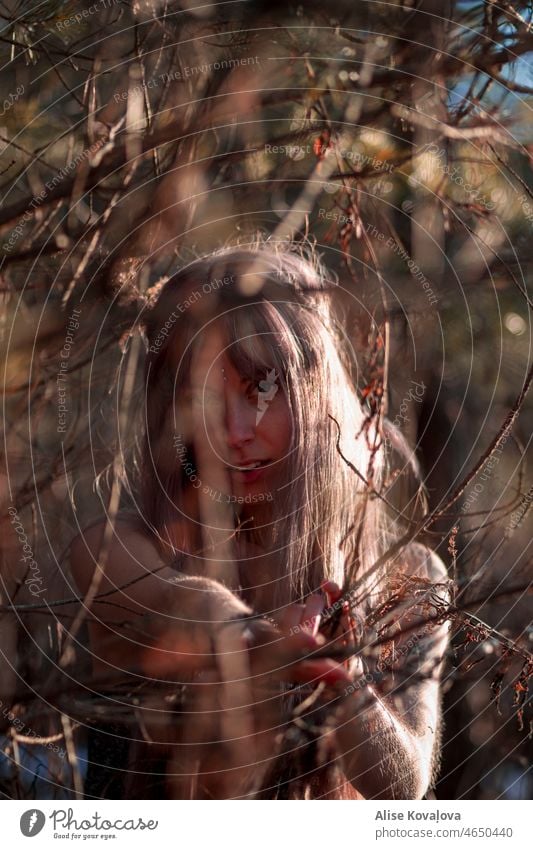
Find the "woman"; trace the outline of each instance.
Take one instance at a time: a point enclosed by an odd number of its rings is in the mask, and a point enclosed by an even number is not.
[[[71,547],[72,570],[80,590],[90,601],[88,613],[94,672],[113,681],[121,676],[139,682],[158,678],[167,694],[183,684],[179,712],[168,711],[163,697],[141,700],[136,714],[145,738],[164,760],[165,792],[177,798],[271,797],[297,798],[422,798],[432,780],[439,722],[439,677],[447,639],[446,624],[415,625],[446,600],[434,590],[447,576],[439,557],[419,544],[410,544],[398,560],[378,570],[374,564],[393,542],[396,529],[380,495],[385,466],[379,424],[363,411],[351,378],[351,363],[340,355],[348,347],[333,319],[334,286],[314,256],[289,247],[265,243],[221,250],[182,269],[141,309],[147,343],[144,438],[139,465],[136,514],[91,527]],[[129,771],[135,768],[130,745]]]

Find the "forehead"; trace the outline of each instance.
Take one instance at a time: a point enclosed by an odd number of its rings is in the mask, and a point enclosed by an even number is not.
[[[231,337],[222,323],[209,327],[200,335],[194,348],[190,363],[191,381],[197,385],[207,379],[211,382],[224,370],[227,377],[243,379],[254,377],[258,374],[264,374],[265,370],[272,367],[276,358],[274,352],[276,342],[271,334],[250,333],[246,335]]]
[[[284,333],[279,325],[274,327],[258,304],[250,304],[222,315],[203,332],[202,347],[210,352],[213,359],[227,357],[238,371],[247,373],[258,367],[272,366],[282,355]]]
[[[241,377],[250,380],[263,380],[267,372],[274,369],[284,383],[290,373],[300,370],[302,359],[300,341],[294,322],[294,316],[288,315],[275,304],[265,300],[260,302],[251,302],[224,310],[216,317],[206,321],[201,326],[183,325],[183,335],[176,334],[175,357],[169,358],[169,365],[178,383],[202,385],[213,370],[219,373],[223,365],[222,358],[227,358]]]

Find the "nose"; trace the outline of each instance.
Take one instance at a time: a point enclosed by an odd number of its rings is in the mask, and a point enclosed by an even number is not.
[[[255,410],[251,406],[244,398],[238,396],[226,397],[226,437],[229,448],[237,449],[253,441],[255,437]]]

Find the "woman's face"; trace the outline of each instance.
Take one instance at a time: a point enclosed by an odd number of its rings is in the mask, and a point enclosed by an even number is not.
[[[259,379],[250,381],[239,374],[225,354],[221,363],[225,401],[225,435],[227,468],[231,477],[233,493],[237,495],[271,491],[275,483],[280,481],[283,462],[286,458],[289,450],[291,435],[290,411],[275,370],[266,371]]]
[[[207,443],[203,452],[205,470],[201,477],[215,479],[219,482],[224,479],[231,484],[231,492],[240,504],[271,501],[276,488],[281,483],[283,467],[289,451],[292,431],[290,412],[279,378],[274,370],[267,370],[254,381],[242,376],[233,365],[226,352],[203,361],[193,380],[196,409],[201,412],[202,423],[196,419]],[[218,474],[213,470],[218,466]]]

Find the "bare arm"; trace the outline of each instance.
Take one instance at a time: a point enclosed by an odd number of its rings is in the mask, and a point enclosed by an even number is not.
[[[157,666],[157,655],[154,650],[165,631],[172,630],[175,636],[176,664],[185,673],[189,665],[195,670],[204,667],[211,652],[210,627],[249,613],[249,608],[236,596],[220,584],[205,578],[184,575],[164,564],[154,543],[127,523],[118,520],[108,554],[106,567],[100,578],[97,595],[87,612],[95,671],[115,673],[141,667],[148,655]],[[104,526],[101,522],[76,538],[71,547],[71,570],[80,594],[86,595],[93,578],[101,569],[99,565]],[[179,655],[179,635],[186,639],[187,648]]]
[[[272,685],[279,694],[279,681],[314,682],[322,677],[330,683],[350,681],[346,674],[332,659],[304,660],[320,644],[311,634],[283,635],[271,624],[261,619],[247,619],[251,611],[237,596],[217,582],[205,578],[185,576],[164,565],[152,541],[119,522],[97,594],[88,615],[95,672],[108,675],[112,679],[129,674],[172,681],[188,681],[186,710],[177,724],[171,711],[163,713],[159,702],[157,718],[151,714],[150,694],[137,711],[153,741],[180,744],[170,750],[179,760],[172,771],[183,777],[170,779],[169,792],[177,798],[206,797],[222,798],[244,793],[255,787],[276,751],[282,701],[272,697]],[[102,523],[79,536],[71,548],[72,573],[82,594],[87,592],[98,565],[103,528]]]
[[[379,675],[366,686],[358,687],[356,680],[354,690],[339,712],[336,737],[343,758],[344,772],[355,787],[367,798],[405,799],[422,798],[431,782],[440,713],[440,676],[450,628],[447,623],[419,628],[401,635],[424,617],[418,606],[399,616],[395,624],[398,634],[394,641],[394,655],[386,665],[390,671],[382,686]],[[418,545],[411,548],[408,567],[412,574],[436,583],[446,581],[446,569],[436,554]],[[441,587],[439,597],[446,598]]]

